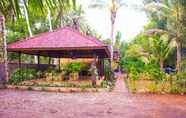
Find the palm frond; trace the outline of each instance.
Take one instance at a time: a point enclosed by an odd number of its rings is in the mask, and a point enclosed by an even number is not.
[[[64,6],[64,4],[68,4],[71,2],[69,1],[73,1],[72,2],[75,7],[76,3],[76,0],[34,0],[28,0],[28,2],[25,0],[23,0],[24,3],[26,8],[28,9],[28,6],[33,5],[34,5],[35,9],[39,10],[37,9],[39,9],[43,12],[45,12],[46,8],[45,10],[46,4],[48,8],[49,7],[51,10],[52,11],[54,7],[59,7],[59,5],[62,9]],[[8,13],[9,11],[13,11],[14,15],[16,15],[18,17],[20,14],[21,16],[21,8],[19,4],[20,4],[20,0],[0,0],[0,13],[5,16],[5,17],[9,15]]]

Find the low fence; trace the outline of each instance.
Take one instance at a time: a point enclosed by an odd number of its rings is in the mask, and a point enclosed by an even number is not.
[[[42,71],[46,70],[47,68],[51,66],[55,67],[55,65],[43,64],[32,64],[22,63],[21,66],[21,68],[25,68],[36,69]],[[9,72],[9,76],[11,76],[11,72],[12,74],[18,67],[19,69],[19,67],[18,63],[9,63],[8,66],[9,70],[8,68]],[[1,82],[5,79],[5,75],[4,64],[0,63],[0,82]]]

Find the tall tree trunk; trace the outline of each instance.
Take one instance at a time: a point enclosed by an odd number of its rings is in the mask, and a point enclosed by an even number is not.
[[[51,12],[49,8],[48,9],[48,19],[49,27],[49,31],[53,31],[52,24],[51,16]]]
[[[116,3],[115,5],[116,0],[112,0],[112,4],[111,13],[111,63],[113,61],[113,57],[114,47],[114,35],[115,23],[116,15],[117,11],[115,8]]]
[[[181,42],[179,41],[179,37],[177,37],[176,42],[177,53],[176,60],[177,58],[176,63],[176,68],[177,72],[181,72]]]
[[[64,18],[63,13],[60,9],[59,14],[60,12],[60,27],[62,28],[64,25],[64,20],[63,22]]]
[[[29,34],[29,37],[33,37],[33,35],[30,23],[29,19],[28,12],[25,5],[26,3],[23,2],[25,1],[21,1],[22,3],[23,8],[26,21]],[[38,63],[37,56],[34,56],[34,60],[36,64]],[[31,63],[31,60],[30,61]]]
[[[111,63],[113,61],[113,57],[114,47],[113,48],[114,44],[114,35],[115,23],[116,13],[115,12],[111,12]]]
[[[48,9],[48,17],[49,31],[52,32],[53,31],[52,24],[51,12],[49,8]],[[59,61],[57,58],[54,58],[54,64],[57,65]]]
[[[24,12],[25,10],[25,15],[27,26],[29,32],[29,36],[32,37],[33,35],[31,28],[29,19],[28,14],[28,12],[24,4],[23,3]]]
[[[159,62],[160,66],[160,68],[163,72],[164,68],[164,63],[163,59],[160,58],[160,64]]]
[[[176,68],[177,72],[181,72],[181,45],[180,36],[178,32],[176,34],[176,46],[177,50],[176,63]],[[179,7],[180,1],[178,0],[176,6],[176,26],[178,27],[179,26],[181,22],[180,17],[180,8]],[[178,29],[179,28],[175,29],[178,30]]]
[[[2,30],[1,34],[2,32],[3,44],[3,55],[4,61],[5,75],[5,80],[7,83],[9,78],[8,63],[8,59],[7,44],[6,34],[5,27],[5,18],[3,17],[1,17],[1,22]]]

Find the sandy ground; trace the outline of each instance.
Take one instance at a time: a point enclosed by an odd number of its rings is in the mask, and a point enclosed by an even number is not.
[[[174,95],[128,95],[120,93],[67,93],[65,94],[61,93],[39,92],[29,91],[7,90],[0,90],[0,118],[186,118],[186,96]]]
[[[29,91],[11,90],[5,89],[0,91],[0,118],[186,118],[186,95],[162,95],[142,94],[132,95],[127,92],[123,86],[120,81],[124,80],[118,80],[116,83],[116,87],[113,92],[91,93],[61,93],[43,92]],[[121,92],[118,90],[122,88]]]

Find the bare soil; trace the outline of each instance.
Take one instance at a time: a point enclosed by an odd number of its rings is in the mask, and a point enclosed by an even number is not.
[[[111,92],[87,93],[65,93],[43,92],[29,91],[11,90],[5,89],[0,91],[0,118],[186,118],[186,95],[164,95],[142,94],[129,94],[123,87],[121,91],[118,90],[123,86],[120,82],[124,81],[119,78],[116,84],[116,88]]]

